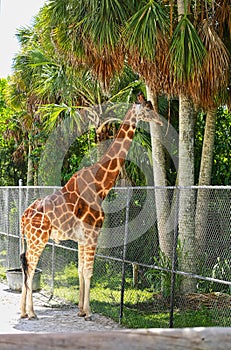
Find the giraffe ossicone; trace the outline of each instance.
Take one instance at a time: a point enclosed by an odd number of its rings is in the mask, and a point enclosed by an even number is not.
[[[78,264],[79,286],[79,316],[83,316],[87,320],[91,319],[90,300],[90,283],[93,272],[94,259],[99,235],[104,219],[104,213],[102,207],[103,201],[114,184],[124,162],[135,132],[137,121],[140,120],[150,121],[155,119],[154,112],[145,106],[134,105],[128,111],[122,123],[115,139],[101,159],[91,166],[82,169],[75,173],[65,185],[60,189],[49,195],[44,198],[35,200],[24,212],[21,219],[21,227],[22,249],[21,257],[23,276],[23,284],[21,298],[21,318],[27,317],[30,319],[36,318],[33,305],[32,288],[32,283],[35,270],[41,254],[49,240],[52,239],[56,242],[63,240],[72,240],[78,242]],[[24,248],[24,237],[26,237],[27,247],[26,252]]]

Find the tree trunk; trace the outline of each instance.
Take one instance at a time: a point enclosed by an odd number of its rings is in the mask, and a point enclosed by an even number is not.
[[[31,154],[32,150],[31,142],[29,139],[28,144],[29,144],[28,148],[28,152],[27,169],[27,186],[33,185],[33,163],[31,158]]]
[[[192,273],[195,272],[195,255],[194,251],[195,243],[195,226],[194,222],[195,200],[195,190],[188,187],[194,185],[194,115],[192,105],[189,99],[182,95],[179,98],[179,170],[178,168],[180,193],[179,198],[179,239],[181,251],[181,256],[178,257],[179,261],[180,269],[186,272]],[[187,277],[183,279],[181,289],[183,293],[194,292],[195,288],[195,280]]]
[[[210,185],[211,183],[211,177],[213,161],[213,152],[215,135],[216,115],[216,111],[208,111],[206,117],[206,122],[204,135],[202,153],[200,169],[199,180],[199,186]]]
[[[178,13],[178,17],[180,20],[181,16],[185,14],[185,10],[187,9],[188,1],[189,0],[177,0]]]
[[[173,235],[174,227],[170,224],[171,220],[169,220],[170,212],[170,204],[169,200],[168,191],[166,187],[167,185],[165,162],[165,155],[162,138],[162,127],[158,124],[154,122],[150,122],[150,131],[151,135],[152,149],[153,169],[154,183],[155,187],[161,186],[162,188],[155,188],[155,199],[156,206],[157,222],[159,241],[160,249],[163,254],[171,261],[172,257],[173,245]],[[158,107],[157,102],[151,91],[147,86],[147,93],[148,99],[152,101],[155,111],[158,112]]]
[[[213,153],[215,133],[216,115],[216,111],[208,111],[207,113],[203,143],[199,179],[199,186],[207,186],[211,184],[211,178],[213,159]],[[198,256],[202,257],[205,251],[206,245],[206,232],[208,212],[209,195],[209,191],[205,188],[206,189],[198,189],[197,197],[197,201],[195,223],[195,234],[197,245],[197,252]]]
[[[169,225],[170,206],[167,188],[164,188],[167,186],[165,166],[165,156],[162,143],[161,142],[161,136],[162,138],[160,127],[159,125],[155,124],[155,122],[150,122],[150,128],[152,147],[153,171],[155,190],[155,196],[156,210],[158,231],[160,248],[161,252],[170,259],[172,258],[173,240],[173,227]]]

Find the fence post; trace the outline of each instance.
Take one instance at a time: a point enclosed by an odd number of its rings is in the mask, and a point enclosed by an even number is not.
[[[10,215],[10,210],[9,193],[9,188],[7,188],[6,191],[6,196],[5,200],[6,204],[6,223],[5,230],[7,234],[7,258],[6,256],[7,262],[7,267],[9,270],[10,266],[10,256],[9,252],[10,246],[10,235],[9,237],[10,231],[10,219],[9,221]]]
[[[51,291],[50,289],[51,294],[49,298],[49,302],[53,297],[54,293],[54,286],[55,270],[55,243],[53,240],[52,245],[52,256],[51,269],[52,267],[51,276]]]
[[[177,252],[178,232],[178,222],[179,202],[179,189],[180,188],[176,187],[176,203],[175,207],[174,226],[174,235],[173,242],[172,259],[171,276],[171,280],[170,299],[170,313],[169,324],[169,328],[173,328],[174,301],[175,295],[175,283],[176,275],[175,270],[176,272]]]
[[[125,278],[125,262],[127,249],[128,233],[129,214],[129,210],[130,194],[130,188],[128,187],[127,191],[126,208],[125,227],[124,239],[123,252],[122,272],[121,289],[120,308],[119,323],[121,323],[123,315],[124,299]]]
[[[19,179],[19,213],[18,211],[19,217],[19,255],[21,254],[22,250],[22,243],[20,237],[21,239],[21,227],[20,225],[22,213],[22,192],[23,180],[21,179]]]

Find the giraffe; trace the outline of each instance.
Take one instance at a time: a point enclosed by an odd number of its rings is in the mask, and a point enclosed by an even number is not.
[[[134,104],[128,111],[114,141],[100,160],[91,166],[82,169],[75,173],[63,187],[52,194],[41,199],[37,199],[26,209],[21,218],[21,227],[22,253],[20,254],[23,276],[23,282],[20,307],[21,311],[20,318],[25,318],[32,319],[37,317],[34,311],[32,292],[32,282],[35,270],[41,254],[45,247],[49,239],[51,239],[58,243],[61,240],[72,240],[78,242],[78,261],[79,291],[78,316],[85,317],[85,320],[91,320],[92,318],[90,307],[90,283],[93,272],[94,258],[96,250],[98,237],[104,220],[104,215],[102,207],[102,203],[115,182],[125,159],[133,138],[138,120],[142,119],[147,121],[154,120],[153,113],[150,109],[144,106]],[[26,237],[26,251],[24,246],[25,242],[24,237]]]

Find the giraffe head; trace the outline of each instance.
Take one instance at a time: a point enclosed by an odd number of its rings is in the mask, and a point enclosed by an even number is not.
[[[143,104],[134,104],[132,108],[132,110],[136,118],[137,122],[140,120],[148,122],[150,122],[157,118],[156,114],[157,114],[154,110],[152,105],[150,101],[147,101]]]

